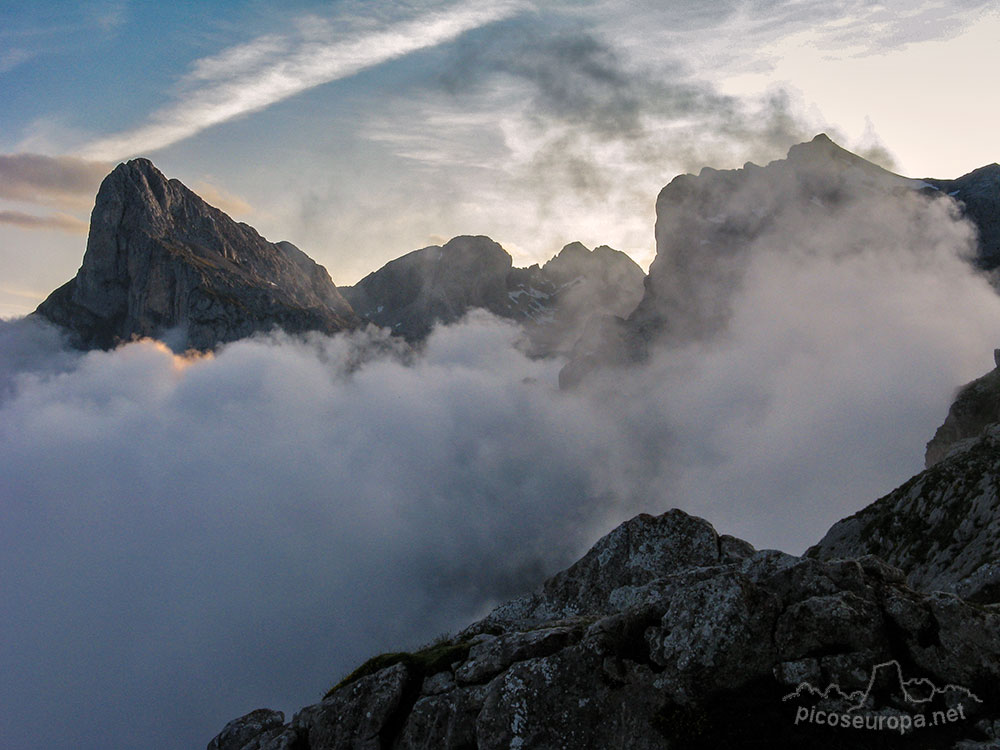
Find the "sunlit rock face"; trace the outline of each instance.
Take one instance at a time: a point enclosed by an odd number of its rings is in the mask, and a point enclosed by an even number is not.
[[[467,749],[534,748],[705,748],[754,746],[783,748],[856,746],[858,732],[844,730],[843,737],[801,719],[812,708],[844,711],[853,704],[875,718],[944,710],[963,700],[964,721],[918,733],[870,733],[878,747],[955,746],[965,740],[994,741],[998,707],[995,685],[1000,673],[1000,614],[949,595],[917,593],[903,583],[903,573],[873,557],[825,562],[755,548],[737,539],[718,535],[708,522],[674,510],[660,516],[638,515],[603,538],[577,563],[546,581],[538,590],[504,604],[462,632],[413,653],[390,653],[372,659],[332,688],[322,701],[298,711],[286,725],[260,721],[277,715],[260,709],[229,724],[208,748],[329,750],[355,747]],[[901,692],[903,679],[920,678],[920,686],[943,689],[915,705]],[[818,696],[833,683],[842,693]]]
[[[340,289],[358,314],[414,342],[422,340],[436,324],[453,322],[477,307],[524,325],[531,354],[568,353],[594,317],[606,315],[626,317],[641,300],[645,273],[627,255],[603,245],[591,251],[580,243],[572,243],[541,267],[515,268],[510,255],[498,243],[485,236],[458,236],[442,246],[425,247],[393,260],[353,286]]]
[[[357,318],[324,269],[290,243],[269,243],[247,224],[238,223],[175,180],[168,180],[145,158],[119,165],[101,184],[93,211],[86,253],[76,277],[50,295],[36,312],[69,330],[77,346],[106,348],[137,336],[163,337],[176,347],[204,349],[276,327],[291,332],[317,330],[331,333],[358,325]]]

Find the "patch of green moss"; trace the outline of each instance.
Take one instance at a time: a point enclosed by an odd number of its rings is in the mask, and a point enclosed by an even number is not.
[[[422,678],[446,670],[454,663],[466,659],[472,644],[467,639],[453,642],[447,641],[435,644],[415,652],[391,652],[372,657],[337,683],[324,695],[324,699],[342,688],[370,675],[397,664],[404,664],[413,675]]]

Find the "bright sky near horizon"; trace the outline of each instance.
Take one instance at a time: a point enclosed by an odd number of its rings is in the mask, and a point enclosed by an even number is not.
[[[1000,10],[995,2],[968,0],[872,3],[847,0],[560,2],[449,0],[404,3],[343,1],[141,3],[127,0],[0,2],[0,318],[24,314],[76,271],[83,254],[88,215],[100,179],[116,162],[139,154],[272,240],[289,239],[328,267],[336,283],[347,284],[409,250],[462,234],[488,234],[509,249],[518,264],[543,261],[569,241],[613,245],[646,266],[653,257],[653,205],[658,190],[679,172],[781,158],[789,146],[824,130],[844,146],[909,176],[954,177],[1000,158],[994,132],[1000,106],[977,72],[994,70],[1000,56]]]

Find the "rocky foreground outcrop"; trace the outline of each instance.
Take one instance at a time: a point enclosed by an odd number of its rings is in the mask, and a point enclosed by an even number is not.
[[[136,159],[120,165],[105,178],[99,190],[92,215],[86,253],[76,277],[52,293],[38,308],[36,313],[68,330],[75,344],[84,348],[108,348],[135,337],[163,337],[176,348],[205,349],[277,327],[289,332],[320,331],[331,333],[358,326],[359,320],[323,268],[289,242],[269,243],[247,224],[239,223],[207,203],[177,180],[168,180],[147,159]]]
[[[819,543],[806,553],[811,557],[828,559],[869,554],[876,555],[903,570],[910,585],[922,591],[942,590],[955,593],[971,601],[985,603],[1000,603],[1000,425],[994,424],[983,430],[979,437],[962,441],[954,445],[950,454],[888,495],[833,526]]]
[[[280,713],[261,709],[230,723],[209,745],[210,750],[448,749],[527,748],[724,748],[995,747],[1000,721],[1000,607],[974,604],[948,593],[919,593],[906,585],[902,572],[873,557],[825,561],[754,549],[745,542],[718,534],[707,522],[675,510],[658,517],[640,515],[612,531],[576,564],[549,579],[538,591],[505,604],[458,635],[413,653],[386,654],[372,659],[331,689],[321,702],[298,711],[287,724]]]

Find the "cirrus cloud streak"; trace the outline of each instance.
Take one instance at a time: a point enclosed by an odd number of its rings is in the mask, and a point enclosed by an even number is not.
[[[342,36],[319,20],[297,37],[268,35],[197,62],[185,82],[188,88],[175,102],[153,113],[147,123],[131,130],[98,139],[84,146],[82,153],[91,158],[116,159],[162,148],[192,136],[210,127],[262,109],[314,87],[353,75],[365,69],[451,40],[468,31],[511,16],[524,7],[518,2],[470,3],[428,13],[411,20]]]

